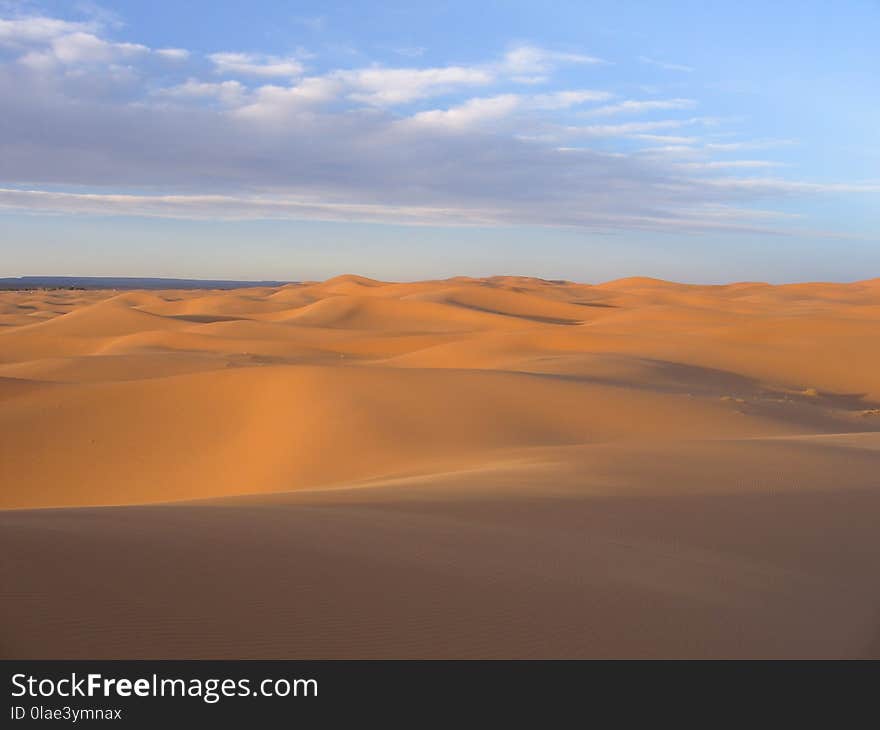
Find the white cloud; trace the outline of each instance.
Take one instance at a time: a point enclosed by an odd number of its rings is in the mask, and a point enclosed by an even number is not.
[[[246,89],[239,81],[231,80],[216,83],[204,82],[191,78],[184,83],[173,87],[158,90],[155,95],[186,99],[197,99],[214,98],[227,105],[237,105],[242,102]]]
[[[693,170],[705,169],[710,170],[714,169],[739,168],[763,168],[780,166],[782,163],[764,160],[730,160],[726,161],[714,161],[694,162],[680,163],[680,167]]]
[[[651,147],[643,149],[639,152],[643,156],[673,156],[682,157],[680,156],[694,157],[700,153],[699,148],[684,144],[671,144],[667,145],[662,145],[658,147]]]
[[[0,46],[22,51],[19,61],[22,65],[36,70],[47,71],[57,64],[66,65],[109,63],[125,60],[148,53],[149,49],[141,44],[109,41],[97,36],[94,24],[74,22],[44,17],[29,17],[14,19],[0,19]]]
[[[567,63],[602,63],[598,59],[578,54],[554,52],[532,46],[519,46],[506,54],[501,62],[470,65],[456,65],[422,68],[411,68],[376,66],[362,68],[335,70],[326,74],[326,78],[343,86],[346,97],[356,102],[378,107],[388,107],[452,93],[465,89],[490,85],[497,82],[500,76],[511,74],[541,73],[552,70],[555,66]],[[526,77],[516,77],[521,81]]]
[[[880,193],[880,183],[815,183],[804,181],[795,181],[770,178],[729,178],[707,179],[703,178],[702,182],[722,190],[746,192],[761,195],[793,194],[808,193],[860,193],[875,194]]]
[[[190,55],[189,51],[185,49],[175,48],[164,48],[155,50],[156,54],[166,59],[176,61],[182,61],[188,59]]]
[[[640,101],[628,100],[612,105],[605,106],[583,113],[587,116],[608,116],[620,114],[639,114],[651,111],[663,110],[689,109],[696,106],[696,101],[691,99],[677,98],[665,100],[648,100]]]
[[[342,98],[358,103],[381,108],[411,103],[433,97],[459,92],[463,89],[492,85],[496,80],[495,71],[488,66],[453,66],[422,68],[393,68],[377,66],[365,68],[330,71],[327,75],[305,78],[298,84],[288,87],[271,85],[262,87],[255,92],[253,101],[240,110],[240,114],[253,117],[280,119],[286,111],[297,113],[304,104],[323,103]],[[575,90],[532,96],[528,105],[522,104],[522,97],[504,95],[465,102],[459,108],[426,111],[417,116],[420,121],[446,121],[449,125],[464,124],[466,119],[474,120],[502,116],[501,111],[527,106],[534,109],[560,109],[588,101],[603,101],[611,97],[607,92]]]
[[[588,55],[554,51],[530,45],[520,45],[511,49],[504,55],[500,68],[505,72],[527,78],[532,76],[546,73],[561,65],[574,64],[584,64],[593,65],[607,63],[601,59]]]
[[[389,222],[418,225],[465,225],[498,224],[497,213],[476,208],[465,209],[422,206],[400,206],[376,204],[338,203],[291,196],[265,195],[171,195],[80,193],[0,188],[0,209],[10,209],[91,215],[129,215],[200,220],[343,220],[363,222]]]
[[[461,129],[508,116],[516,110],[521,107],[522,102],[520,97],[514,94],[507,94],[491,97],[471,99],[460,105],[444,110],[430,110],[417,113],[409,121],[414,123],[451,128]]]
[[[769,139],[765,140],[760,140],[744,141],[725,143],[708,143],[704,146],[707,150],[720,151],[727,151],[750,150],[767,149],[794,144],[794,140],[780,139]]]
[[[349,97],[357,101],[377,106],[384,106],[405,103],[420,99],[451,92],[459,88],[487,85],[494,81],[494,76],[490,71],[478,67],[456,66],[419,69],[375,67],[361,69],[337,71],[331,74],[332,78],[342,81],[350,88]]]
[[[94,30],[92,24],[67,21],[48,17],[27,17],[14,19],[0,19],[0,45],[14,46],[18,47],[35,43],[47,43],[53,39],[66,34]]]
[[[633,138],[648,142],[676,145],[693,145],[698,143],[698,138],[690,136],[663,135],[643,133],[632,134]]]
[[[612,94],[608,92],[589,90],[569,90],[537,95],[529,97],[531,108],[548,110],[565,109],[588,102],[604,101],[611,98]]]
[[[108,62],[121,57],[129,57],[147,53],[149,49],[144,45],[131,43],[114,43],[106,41],[92,34],[83,32],[76,32],[54,38],[51,45],[54,56],[60,61],[67,64]]]
[[[462,129],[509,116],[517,111],[554,110],[564,109],[587,102],[605,100],[611,95],[607,92],[586,90],[569,90],[537,95],[502,94],[490,97],[472,98],[462,104],[443,110],[437,109],[420,112],[412,116],[408,121],[419,124],[426,124],[457,129]]]
[[[630,136],[642,133],[648,133],[657,130],[672,129],[714,120],[707,118],[696,117],[687,119],[671,120],[663,120],[625,123],[610,125],[597,125],[575,126],[566,127],[565,131],[572,134],[603,137]]]
[[[264,85],[254,91],[247,102],[233,112],[236,117],[264,122],[281,122],[312,107],[329,102],[337,98],[344,87],[338,80],[326,77],[306,77],[294,86],[284,87],[273,85]]]
[[[213,63],[218,74],[236,74],[248,76],[269,77],[295,77],[301,75],[304,69],[300,61],[292,57],[281,57],[261,54],[233,52],[210,53],[208,57]]]
[[[335,202],[294,195],[196,194],[157,195],[139,194],[77,193],[33,189],[0,188],[0,209],[34,213],[112,216],[136,216],[198,220],[305,220],[386,223],[421,226],[499,226],[533,222],[527,209],[523,211],[474,205],[428,206]],[[685,232],[717,231],[779,235],[790,234],[791,230],[765,224],[767,220],[794,218],[799,216],[774,211],[750,209],[705,202],[679,212],[646,209],[636,212],[619,212],[584,209],[579,217],[550,221],[551,225],[584,226],[606,231],[620,228]],[[859,238],[829,231],[807,231],[799,230],[798,234],[822,237]]]

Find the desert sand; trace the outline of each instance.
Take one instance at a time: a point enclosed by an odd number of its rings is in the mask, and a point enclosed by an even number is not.
[[[28,291],[0,292],[0,656],[8,658],[561,658],[580,657],[843,658],[880,656],[880,279],[845,284],[695,286],[636,277],[595,285],[516,277],[389,283],[348,275],[326,281],[227,291]]]

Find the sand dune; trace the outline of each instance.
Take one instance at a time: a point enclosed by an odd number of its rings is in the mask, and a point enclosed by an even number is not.
[[[880,655],[880,534],[880,280],[835,284],[695,286],[634,277],[595,286],[517,277],[394,283],[347,275],[321,282],[232,291],[2,292],[0,300],[0,583],[8,629],[0,633],[0,656],[328,657],[743,656],[851,657]]]

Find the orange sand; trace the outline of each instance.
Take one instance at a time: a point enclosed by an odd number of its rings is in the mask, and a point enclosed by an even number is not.
[[[880,280],[840,284],[690,286],[637,277],[595,286],[510,277],[391,284],[346,275],[325,282],[231,291],[0,292],[0,593],[6,618],[0,633],[0,657],[854,657],[880,655]]]

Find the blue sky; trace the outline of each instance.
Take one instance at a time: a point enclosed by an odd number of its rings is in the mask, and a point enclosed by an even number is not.
[[[10,2],[0,4],[0,274],[147,275],[240,278],[321,278],[347,271],[391,279],[508,273],[593,281],[638,274],[688,281],[854,279],[880,276],[880,4],[873,2],[440,2],[429,4],[394,2]]]

